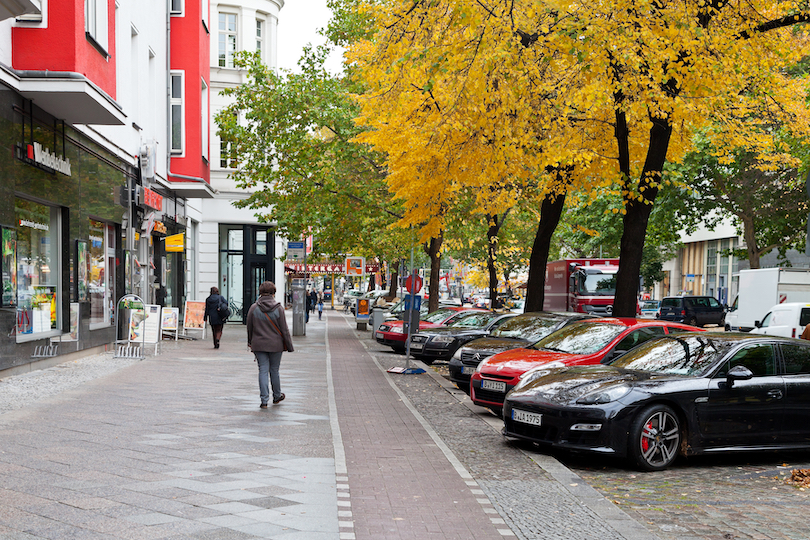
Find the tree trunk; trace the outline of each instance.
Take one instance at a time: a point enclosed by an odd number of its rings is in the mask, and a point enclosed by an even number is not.
[[[552,193],[547,194],[541,205],[541,215],[531,253],[525,305],[524,312],[542,311],[544,302],[544,290],[546,274],[546,269],[550,248],[551,238],[560,220],[566,196],[565,192],[556,195]]]
[[[441,258],[441,247],[443,240],[443,232],[436,238],[431,238],[428,248],[427,253],[430,258],[431,267],[430,271],[428,311],[432,312],[439,308],[439,281]]]
[[[625,199],[625,214],[622,219],[624,227],[620,247],[620,264],[617,274],[616,293],[613,306],[613,316],[635,317],[637,313],[638,301],[639,281],[643,251],[648,223],[657,193],[672,131],[672,127],[667,119],[653,119],[647,155],[643,171],[639,183],[639,191],[642,201],[629,197]]]
[[[740,216],[743,223],[743,234],[747,249],[749,264],[751,269],[759,269],[761,264],[760,259],[760,253],[757,244],[753,219],[751,216]]]
[[[390,302],[393,299],[397,296],[399,280],[398,269],[398,264],[391,272],[389,287],[389,292],[385,299]]]
[[[495,264],[498,249],[497,242],[497,238],[500,230],[510,210],[506,210],[499,221],[497,214],[493,216],[488,214],[486,216],[489,226],[487,233],[487,265],[489,277],[489,288],[490,308],[497,308],[497,293],[498,281],[497,270]]]

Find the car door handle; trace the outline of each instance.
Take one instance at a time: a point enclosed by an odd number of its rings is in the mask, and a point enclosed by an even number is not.
[[[784,396],[783,395],[782,391],[777,389],[774,389],[767,392],[768,397],[776,399],[780,399]]]

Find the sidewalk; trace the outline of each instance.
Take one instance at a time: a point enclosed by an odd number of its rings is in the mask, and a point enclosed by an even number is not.
[[[281,373],[285,402],[260,410],[256,367],[247,348],[243,325],[227,325],[219,350],[207,340],[165,344],[162,353],[52,395],[42,395],[24,407],[0,415],[0,539],[234,539],[267,538],[288,540],[351,539],[650,538],[644,529],[611,508],[611,504],[576,484],[574,475],[551,460],[544,469],[527,458],[504,467],[486,446],[501,436],[468,409],[432,374],[415,376],[389,375],[381,368],[403,364],[404,357],[380,352],[365,332],[356,332],[352,318],[327,310],[323,322],[311,317],[306,336],[295,338],[296,352],[283,355]],[[24,376],[32,382],[77,368],[68,365]],[[474,456],[480,450],[488,469]]]

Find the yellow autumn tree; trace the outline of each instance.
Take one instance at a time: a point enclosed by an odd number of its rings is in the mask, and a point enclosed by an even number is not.
[[[623,232],[615,314],[633,315],[646,228],[667,161],[678,161],[690,149],[692,133],[699,128],[714,136],[716,148],[746,148],[783,159],[772,135],[779,126],[789,126],[796,138],[808,136],[807,81],[789,76],[787,69],[808,49],[804,4],[790,1],[752,0],[589,2],[522,0],[378,0],[360,4],[363,12],[377,21],[378,33],[352,48],[349,57],[366,84],[359,123],[369,128],[361,139],[387,154],[390,190],[409,207],[405,222],[423,224],[423,236],[441,230],[442,220],[460,190],[478,190],[481,212],[496,213],[533,194],[543,203],[535,248],[539,248],[544,216],[561,212],[561,198],[567,190],[583,191],[595,198],[606,185],[621,185]],[[542,273],[533,256],[526,309],[532,309],[532,292],[542,288]],[[545,228],[557,226],[552,218]]]

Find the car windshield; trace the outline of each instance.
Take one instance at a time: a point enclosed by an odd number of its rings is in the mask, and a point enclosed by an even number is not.
[[[657,301],[643,301],[641,307],[642,310],[655,310],[659,307],[657,306],[659,305]]]
[[[481,327],[485,326],[493,319],[498,316],[498,314],[487,312],[469,312],[471,313],[464,314],[460,320],[453,322],[450,326],[454,328],[464,328]]]
[[[504,323],[490,333],[492,337],[501,338],[512,338],[525,339],[531,341],[536,341],[550,334],[560,322],[560,318],[556,317],[551,317],[528,315],[526,316],[517,316]]]
[[[441,323],[451,315],[455,310],[448,308],[440,308],[435,311],[428,314],[422,319],[424,322],[435,323]]]
[[[567,326],[553,333],[534,344],[534,348],[543,348],[571,354],[591,354],[599,351],[604,348],[627,327],[623,325],[606,323],[576,323]]]
[[[611,365],[619,368],[665,374],[697,376],[703,374],[735,344],[730,341],[718,341],[695,334],[690,335],[678,334],[648,341],[613,361]]]

